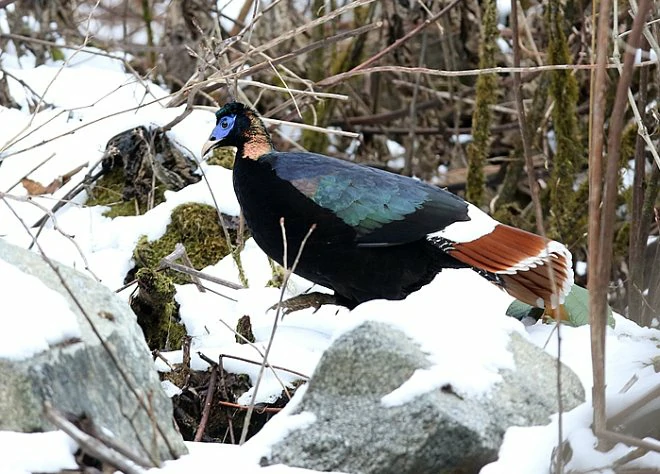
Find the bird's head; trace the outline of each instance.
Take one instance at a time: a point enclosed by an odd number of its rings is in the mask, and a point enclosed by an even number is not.
[[[202,147],[202,158],[216,148],[221,147],[237,147],[237,158],[244,158],[257,159],[264,154],[273,150],[270,137],[263,123],[255,111],[240,102],[229,102],[216,112],[216,124],[207,142]]]

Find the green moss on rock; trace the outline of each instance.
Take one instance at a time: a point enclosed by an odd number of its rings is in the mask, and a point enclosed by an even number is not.
[[[125,183],[124,173],[122,169],[118,167],[111,170],[98,180],[88,191],[89,196],[86,202],[86,206],[96,206],[98,205],[107,206],[111,209],[103,213],[104,216],[112,218],[119,216],[130,216],[141,215],[145,213],[149,210],[147,203],[141,203],[138,199],[134,198],[128,201],[123,201],[122,196]],[[165,185],[158,185],[155,189],[155,193],[153,201],[154,206],[159,204],[165,200],[164,197]]]
[[[218,214],[215,208],[206,204],[192,203],[186,203],[177,207],[172,211],[171,222],[167,227],[164,235],[160,238],[151,242],[143,235],[140,239],[133,253],[137,268],[156,268],[162,259],[173,251],[177,243],[183,244],[194,268],[200,270],[206,266],[214,264],[230,253],[231,247],[225,239],[223,230],[218,220]],[[168,271],[167,275],[171,277],[174,283],[182,284],[191,282],[190,277],[178,272]],[[234,239],[236,236],[234,231],[230,230],[230,238]]]
[[[207,162],[210,165],[216,165],[221,166],[227,169],[233,169],[235,157],[235,151],[233,148],[223,147],[215,148]]]
[[[174,299],[175,287],[170,278],[158,272],[148,268],[142,268],[137,273],[138,291],[131,299],[130,304],[138,319],[138,323],[144,332],[145,338],[150,349],[169,350],[179,349],[186,334],[185,327],[178,320],[177,314],[178,310],[177,305]]]

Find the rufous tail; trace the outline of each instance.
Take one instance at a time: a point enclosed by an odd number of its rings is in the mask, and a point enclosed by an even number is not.
[[[554,308],[563,303],[573,284],[572,255],[565,246],[557,242],[532,233],[502,224],[497,224],[491,232],[470,242],[454,243],[445,251],[460,261],[471,266],[497,275],[502,282],[505,290],[514,297],[523,302],[533,306]]]

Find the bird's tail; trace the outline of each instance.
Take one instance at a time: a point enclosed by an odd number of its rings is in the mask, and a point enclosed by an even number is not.
[[[497,223],[490,232],[470,241],[454,242],[447,238],[442,246],[443,250],[458,260],[479,270],[494,274],[508,293],[519,300],[533,306],[554,308],[563,303],[573,284],[572,255],[565,246],[557,242],[520,229]]]

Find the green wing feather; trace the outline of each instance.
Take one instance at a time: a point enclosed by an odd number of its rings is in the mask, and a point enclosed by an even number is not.
[[[306,153],[277,153],[270,153],[266,158],[278,176],[287,181],[318,205],[335,213],[339,218],[356,231],[358,244],[368,246],[395,245],[423,238],[426,234],[437,231],[454,222],[469,220],[465,201],[446,191],[414,179],[316,154]]]

